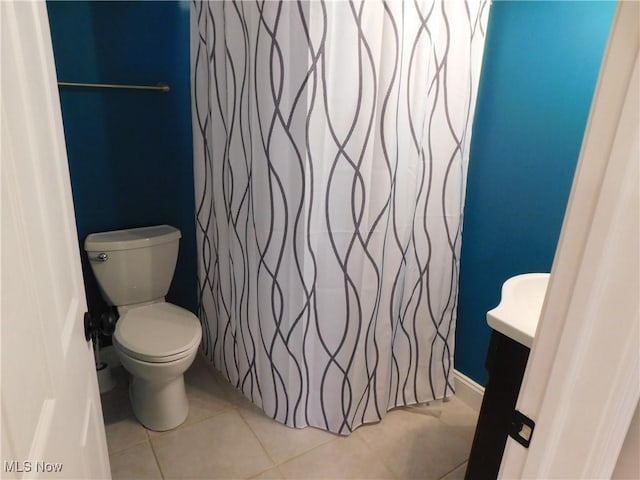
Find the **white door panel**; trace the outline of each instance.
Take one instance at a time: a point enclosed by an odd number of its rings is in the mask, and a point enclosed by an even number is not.
[[[45,2],[0,2],[1,28],[1,166],[2,170],[1,287],[1,332],[2,415],[1,476],[8,478],[52,477],[51,469],[61,469],[56,478],[106,478],[110,476],[103,421],[91,346],[84,340],[83,315],[86,308],[58,93]]]

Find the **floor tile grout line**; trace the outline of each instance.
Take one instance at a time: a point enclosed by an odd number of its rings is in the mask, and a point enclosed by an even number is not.
[[[280,467],[285,464],[295,460],[301,457],[329,444],[340,440],[341,439],[347,438],[353,435],[360,439],[360,440],[371,453],[375,454],[375,452],[361,436],[354,430],[349,436],[343,436],[335,434],[335,438],[332,439],[317,445],[307,450],[296,455],[277,464],[276,465],[281,473]],[[395,473],[385,462],[381,460],[381,461],[384,466],[392,475],[392,477],[385,480],[402,480],[397,477]],[[315,428],[313,427],[306,427],[309,428]]]
[[[229,412],[235,409],[241,417],[261,446],[269,459],[273,462],[273,465],[255,474],[252,478],[276,467],[281,474],[280,466],[323,446],[340,439],[341,437],[332,438],[292,457],[277,463],[271,456],[256,433],[242,413],[243,408],[241,406],[231,405],[232,408],[227,408],[216,413],[206,418],[204,418],[183,427],[184,428],[194,426],[206,420],[217,416],[225,412]],[[159,471],[164,479],[164,474],[161,468],[152,442],[153,438],[162,438],[160,437],[149,437],[148,439]],[[117,452],[111,452],[117,454],[144,443],[144,440],[131,445],[128,447]],[[441,479],[444,478],[463,465],[468,459],[465,460],[445,474]],[[371,448],[366,440],[358,435],[358,431],[353,433],[370,449]],[[384,462],[382,462],[393,476],[393,478],[398,478],[395,472]],[[284,424],[282,428],[288,428]]]
[[[261,472],[256,473],[255,476],[274,467],[278,466],[277,462],[273,459],[268,450],[260,439],[256,432],[251,428],[251,426],[243,415],[240,409],[236,409],[237,413],[240,417],[243,422],[247,427],[262,449],[273,465],[266,469]]]
[[[275,469],[282,475],[282,466],[320,448],[326,446],[344,437],[335,435],[322,442],[280,461],[276,461],[250,423],[246,415],[250,413],[249,406],[255,404],[251,403],[245,404],[236,399],[232,399],[231,394],[225,390],[227,386],[234,388],[236,392],[242,395],[228,380],[216,376],[214,367],[205,362],[204,366],[207,374],[207,380],[216,384],[222,388],[220,392],[223,403],[223,407],[213,413],[209,413],[193,422],[188,424],[183,424],[169,432],[163,432],[159,435],[150,435],[150,431],[145,428],[145,440],[138,441],[123,449],[113,452],[109,452],[109,457],[123,453],[134,447],[138,447],[145,442],[149,442],[158,471],[164,480],[165,474],[162,470],[154,445],[155,441],[164,437],[163,433],[169,433],[199,425],[225,413],[229,413],[235,410],[240,416],[244,424],[248,427],[272,465],[246,478],[252,478],[261,475],[270,470]],[[376,451],[357,430],[352,433],[375,455]],[[451,424],[435,415],[427,415],[441,425],[449,427],[456,427],[459,425]],[[437,478],[443,479],[463,466],[468,460],[468,455],[466,459],[442,476]],[[383,459],[382,463],[391,476],[390,478],[399,479],[398,475]],[[283,428],[291,428],[269,417],[265,413],[265,417]],[[400,407],[409,413],[420,413],[410,410],[412,406]],[[466,438],[464,434],[452,432],[453,436],[460,438]],[[429,404],[416,406],[416,408],[425,407],[438,407]],[[374,426],[381,422],[375,422],[370,425]],[[443,404],[442,408],[447,409]],[[247,398],[242,396],[237,398]]]
[[[232,407],[236,410],[255,438],[273,464],[272,466],[255,474],[252,478],[273,468],[276,468],[282,465],[306,454],[320,447],[328,444],[339,439],[340,437],[333,438],[314,446],[295,455],[279,462],[275,460],[261,440],[257,432],[255,432],[251,425],[242,413],[244,408],[241,404],[231,403]],[[286,428],[291,428],[286,425],[281,423],[276,420],[269,417],[265,414],[266,417],[282,426]],[[253,406],[259,407],[249,399],[243,395],[244,398],[250,401]],[[232,388],[233,386],[229,381],[223,378]],[[304,428],[318,428],[316,427],[308,426]],[[215,367],[208,365],[211,368],[215,370]],[[236,389],[238,393],[242,394],[242,392]],[[333,432],[325,431],[330,434]]]
[[[178,426],[172,429],[158,432],[153,436],[149,434],[150,430],[145,427],[146,434],[149,440],[150,441],[157,438],[162,438],[171,433],[185,429],[199,424],[207,420],[209,420],[223,413],[233,410],[235,408],[231,405],[228,407],[226,407],[211,414],[199,419],[189,423],[184,422]]]
[[[147,437],[146,439],[134,442],[126,447],[115,451],[109,451],[107,452],[109,457],[113,455],[119,454],[130,449],[134,447],[136,447],[150,440]]]
[[[454,468],[438,479],[441,480],[442,480],[468,462],[468,458],[466,459]]]
[[[269,453],[267,448],[263,445],[259,438],[258,434],[254,431],[250,424],[243,415],[241,411],[238,412],[252,432],[255,437],[258,438],[258,441],[274,464],[274,466],[269,468],[279,467],[302,456],[311,452],[316,449],[338,440],[344,437],[335,435],[337,436],[326,441],[316,445],[293,456],[279,462],[273,459]],[[286,425],[271,419],[273,421],[286,428],[291,428]],[[317,427],[308,426],[304,428],[315,428]],[[266,469],[258,474],[263,473],[270,469]],[[332,433],[333,432],[324,431],[328,433]]]
[[[460,439],[462,439],[466,441],[468,439],[466,435],[462,432],[458,432],[457,428],[461,426],[455,425],[447,422],[440,419],[438,419],[438,420],[442,426],[447,427],[451,430],[450,434]],[[473,428],[475,432],[475,424]],[[476,422],[477,424],[477,419]],[[473,433],[472,436],[473,438]]]
[[[384,457],[379,457],[379,460],[382,464],[391,474],[393,476],[391,480],[402,480],[394,470],[391,465],[386,462]],[[369,451],[371,451],[374,456],[378,454],[375,449],[371,446],[364,436],[360,433],[357,433],[357,429],[351,434],[357,434],[357,438],[359,438]],[[380,421],[374,424],[369,424],[373,426],[380,424],[384,418],[380,420]]]
[[[164,480],[165,476],[159,461],[158,456],[156,452],[152,442],[151,443],[151,439],[149,439],[149,444],[155,459],[157,468],[160,473],[162,479]]]
[[[279,470],[278,465],[275,465],[263,470],[262,470],[247,478],[247,480],[255,479],[257,477],[263,474],[268,471],[272,470],[273,469],[277,469],[280,476],[282,476],[282,472]]]

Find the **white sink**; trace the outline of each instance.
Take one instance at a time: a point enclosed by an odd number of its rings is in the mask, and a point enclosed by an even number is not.
[[[549,277],[549,273],[531,273],[514,276],[510,278],[502,285],[501,300],[498,306],[487,312],[487,321],[490,327],[511,338],[526,347],[531,348],[545,296]]]

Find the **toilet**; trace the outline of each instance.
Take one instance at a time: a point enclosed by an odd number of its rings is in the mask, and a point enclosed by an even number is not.
[[[187,416],[189,407],[184,384],[184,373],[193,362],[202,337],[200,321],[193,313],[164,300],[172,280],[177,260],[180,230],[168,225],[155,226],[89,234],[86,239],[84,246],[104,299],[117,308],[119,316],[113,337],[114,347],[123,366],[132,376],[129,388],[129,395],[135,416],[148,430],[163,431],[172,429],[183,423]]]

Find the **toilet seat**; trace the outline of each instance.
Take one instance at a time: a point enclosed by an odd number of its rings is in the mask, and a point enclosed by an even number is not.
[[[113,337],[115,345],[125,354],[135,359],[152,363],[166,363],[181,359],[189,355],[199,345],[202,335],[201,326],[198,318],[190,312],[173,304],[163,302],[130,309],[119,318]]]

